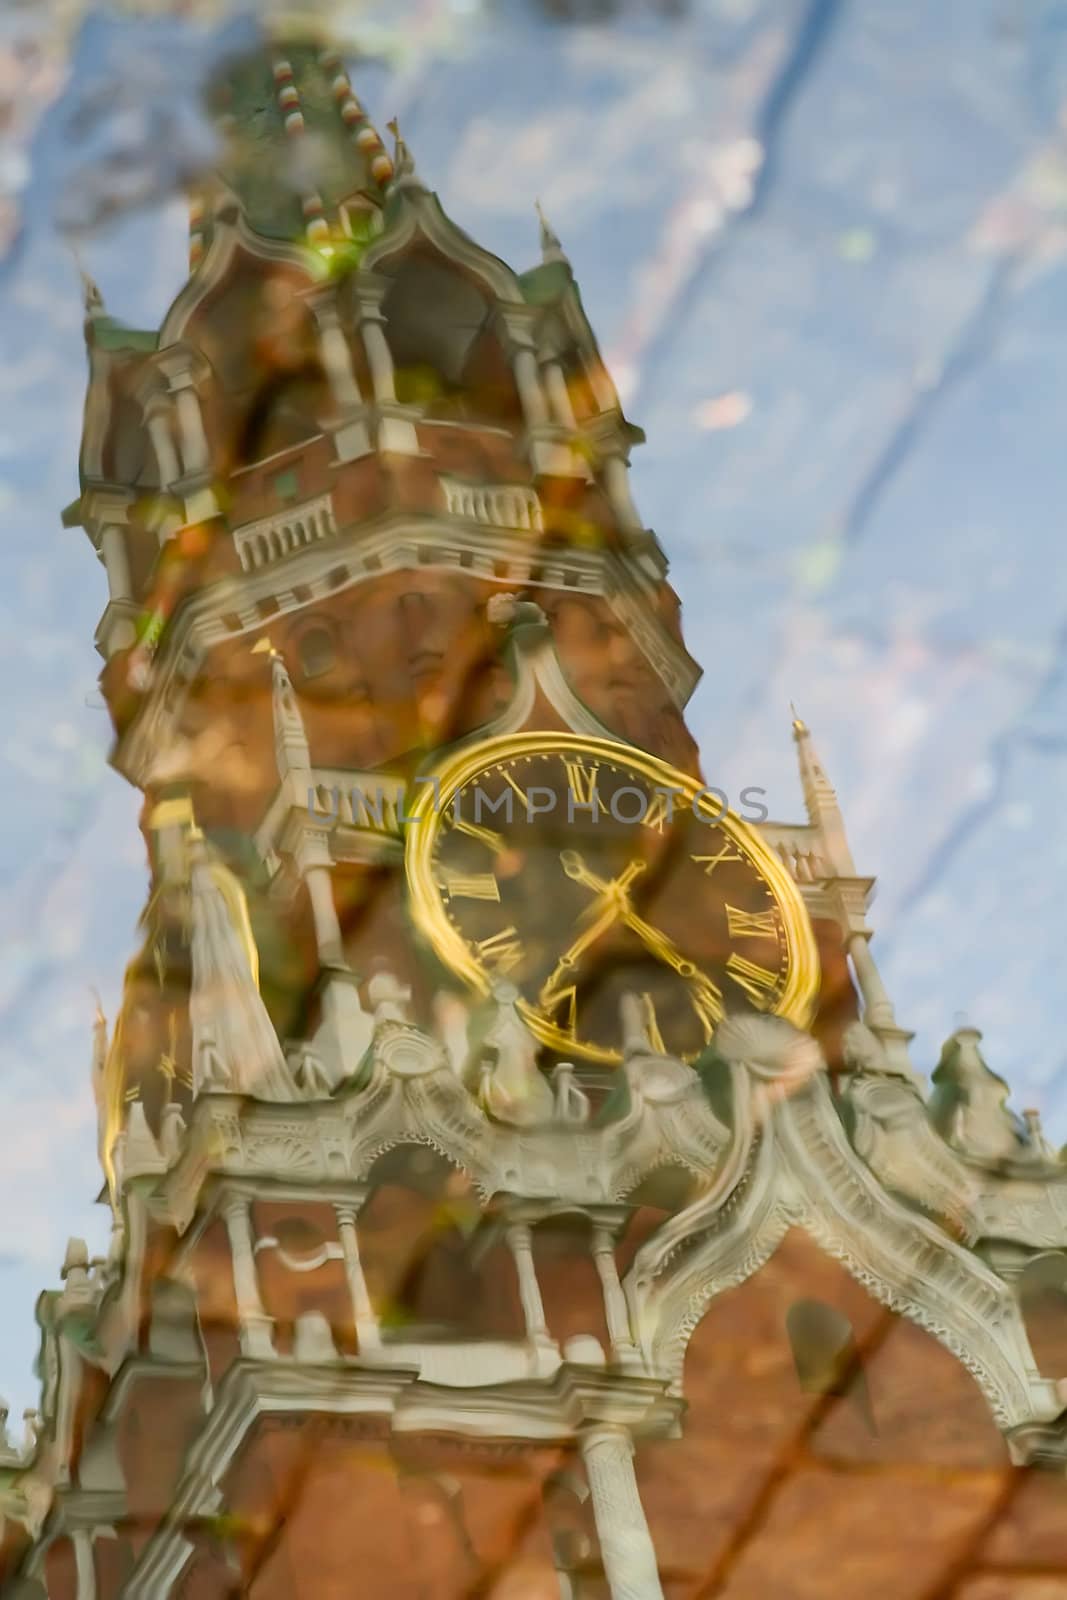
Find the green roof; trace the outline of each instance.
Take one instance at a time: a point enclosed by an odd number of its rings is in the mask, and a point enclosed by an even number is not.
[[[149,352],[158,349],[159,332],[132,329],[112,317],[104,315],[93,317],[91,325],[93,342],[102,349],[113,351],[126,349],[139,352]]]
[[[519,282],[525,299],[530,305],[541,306],[556,303],[574,282],[570,267],[565,262],[556,260],[543,263],[519,275]]]
[[[266,237],[291,240],[303,235],[306,224],[301,198],[311,188],[320,196],[327,216],[345,199],[361,191],[380,199],[380,188],[370,171],[370,162],[343,121],[332,83],[338,68],[324,64],[315,44],[293,43],[229,59],[210,83],[206,97],[208,110],[220,125],[223,147],[219,173],[237,195],[250,228]],[[297,108],[303,117],[305,136],[296,140],[285,130],[286,115],[278,99],[285,85],[275,81],[274,66],[281,59],[290,64]]]

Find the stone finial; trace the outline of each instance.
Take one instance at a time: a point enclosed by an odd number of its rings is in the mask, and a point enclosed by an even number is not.
[[[971,1159],[991,1162],[1026,1159],[1023,1125],[1007,1107],[1009,1086],[987,1066],[979,1047],[982,1035],[975,1027],[959,1027],[945,1043],[932,1079],[935,1088],[928,1105],[934,1126],[950,1146]]]
[[[422,188],[422,184],[417,177],[415,163],[409,147],[400,132],[398,117],[394,118],[385,125],[394,138],[394,174],[391,185],[391,189]]]
[[[511,982],[499,981],[494,985],[490,1001],[492,1015],[482,1041],[480,1098],[484,1111],[497,1120],[521,1126],[544,1124],[553,1120],[555,1097],[538,1067],[539,1047],[518,1010],[519,991]]]
[[[392,972],[381,970],[372,976],[367,985],[367,997],[372,1010],[376,1027],[388,1023],[408,1024],[409,1020],[409,1007],[412,996],[411,988],[401,984]]]
[[[591,1112],[591,1104],[588,1096],[574,1081],[575,1065],[570,1062],[561,1062],[555,1068],[552,1075],[552,1082],[555,1100],[555,1120],[560,1124],[578,1126],[588,1123]]]

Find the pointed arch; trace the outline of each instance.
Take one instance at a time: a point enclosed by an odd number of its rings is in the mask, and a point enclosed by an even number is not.
[[[386,229],[370,246],[363,257],[362,268],[367,272],[385,273],[393,261],[404,254],[419,240],[479,280],[490,299],[522,306],[524,299],[519,278],[501,259],[481,247],[446,215],[436,195],[423,190],[405,192],[402,203],[387,220]]]
[[[209,245],[204,256],[168,309],[160,326],[159,349],[180,341],[195,311],[224,281],[239,250],[266,263],[271,262],[291,267],[312,283],[322,281],[329,277],[329,265],[315,250],[253,235],[239,213],[232,215],[224,210],[216,218]]]
[[[654,1366],[679,1386],[688,1339],[714,1296],[743,1282],[766,1262],[792,1224],[801,1227],[828,1256],[840,1262],[874,1298],[931,1334],[956,1357],[977,1382],[1002,1430],[1050,1418],[1062,1407],[1054,1384],[1039,1378],[1015,1293],[977,1255],[952,1241],[937,1225],[886,1194],[848,1142],[821,1075],[775,1107],[741,1182],[726,1201],[709,1210],[706,1198],[689,1209],[689,1231],[709,1230],[702,1243],[676,1254],[655,1281],[638,1282],[638,1261],[628,1284],[636,1314],[648,1320]]]
[[[504,423],[521,420],[522,410],[507,340],[499,315],[499,297],[483,275],[420,233],[380,266],[374,277],[376,292],[381,293],[383,324],[393,361],[398,400],[419,406],[427,415],[472,417]],[[358,299],[361,279],[352,283],[352,294]]]

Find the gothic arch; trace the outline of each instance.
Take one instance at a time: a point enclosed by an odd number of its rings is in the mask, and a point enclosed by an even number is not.
[[[1057,1403],[1038,1375],[1015,1293],[977,1255],[950,1240],[934,1223],[887,1196],[848,1143],[824,1079],[819,1075],[790,1097],[765,1105],[760,1142],[727,1200],[701,1198],[687,1215],[689,1234],[705,1232],[703,1242],[648,1269],[660,1254],[654,1237],[639,1254],[626,1285],[637,1327],[651,1327],[648,1352],[654,1366],[680,1388],[688,1339],[714,1297],[748,1279],[770,1258],[791,1226],[799,1226],[830,1257],[840,1262],[873,1297],[935,1336],[975,1378],[1002,1430],[1048,1416]]]
[[[506,304],[523,305],[523,293],[518,277],[502,260],[479,246],[446,215],[436,196],[424,190],[406,192],[402,204],[387,224],[386,229],[371,245],[362,259],[362,269],[369,272],[388,273],[388,265],[420,241],[481,281],[489,298]]]
[[[398,399],[424,408],[429,414],[451,415],[459,407],[459,415],[487,420],[519,420],[522,411],[506,341],[497,318],[497,295],[482,275],[420,235],[383,264],[377,276],[385,289],[382,305],[385,333],[392,353]]]
[[[265,238],[252,232],[243,221],[233,200],[234,215],[224,209],[216,215],[210,241],[204,256],[168,309],[161,325],[158,344],[161,350],[181,340],[195,311],[224,281],[239,250],[262,261],[288,265],[312,283],[325,280],[329,275],[329,264],[314,250]]]

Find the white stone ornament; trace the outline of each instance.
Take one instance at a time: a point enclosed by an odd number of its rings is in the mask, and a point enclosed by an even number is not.
[[[784,1019],[775,1016],[737,1015],[726,1017],[715,1031],[714,1046],[724,1060],[744,1066],[754,1078],[790,1089],[798,1087],[826,1068],[817,1042]]]
[[[552,1091],[538,1067],[539,1046],[518,1011],[519,992],[513,983],[499,980],[494,986],[491,998],[492,1018],[483,1038],[481,1050],[481,1102],[487,1114],[499,1121],[527,1128],[552,1122],[555,1108]]]
[[[250,963],[247,941],[235,925],[225,868],[210,859],[202,840],[193,842],[191,876],[193,990],[189,1002],[194,1070],[194,1092],[228,1092],[264,1100],[292,1101],[298,1097],[278,1038],[262,1000]]]

